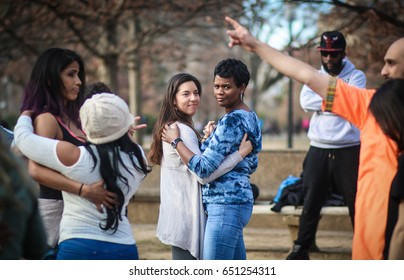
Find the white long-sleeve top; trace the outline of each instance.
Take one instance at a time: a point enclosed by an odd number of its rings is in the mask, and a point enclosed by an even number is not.
[[[322,112],[322,106],[323,98],[308,87],[304,85],[300,94],[300,103],[305,112],[314,112],[311,118],[308,134],[308,138],[311,140],[310,145],[319,148],[341,148],[358,145],[360,144],[360,133],[358,129],[349,122],[335,114],[330,112]],[[338,78],[351,85],[362,88],[366,87],[366,76],[362,71],[355,68],[348,58],[343,59],[343,68]],[[319,72],[326,74],[327,73],[322,66]]]
[[[119,169],[128,180],[129,189],[118,180],[118,184],[121,188],[125,198],[122,213],[122,221],[119,221],[119,226],[115,233],[111,230],[102,230],[99,225],[107,218],[106,210],[101,214],[96,208],[95,204],[75,194],[62,192],[64,201],[64,209],[60,227],[60,238],[59,243],[67,239],[76,238],[81,238],[90,239],[122,244],[136,244],[130,223],[125,215],[125,211],[130,199],[137,190],[145,175],[136,170],[130,161],[128,154],[122,153],[122,158],[126,167],[130,170],[131,174],[124,168]],[[77,162],[71,166],[65,166],[59,159],[57,155],[56,148],[59,141],[34,135],[31,118],[27,116],[20,116],[14,130],[15,142],[17,146],[25,156],[40,164],[60,172],[60,173],[73,180],[87,184],[92,184],[102,179],[99,169],[100,160],[96,149],[92,147],[97,158],[97,164],[93,170],[94,162],[90,154],[85,147],[78,147],[80,150],[80,156]],[[142,148],[143,157],[145,158]]]
[[[201,184],[205,184],[219,177],[232,169],[238,163],[244,159],[238,151],[228,156],[218,169],[207,178],[202,179],[190,171],[170,144],[163,142],[163,156],[161,164],[160,193],[160,208],[157,229],[157,236],[161,242],[187,250],[196,258],[202,259],[203,251],[203,243],[206,218],[202,202]],[[180,135],[185,145],[195,154],[200,155],[199,143],[195,132],[188,126],[179,122]]]

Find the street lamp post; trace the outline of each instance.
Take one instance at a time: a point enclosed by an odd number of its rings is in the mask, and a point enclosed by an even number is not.
[[[293,148],[293,134],[294,130],[293,113],[293,79],[289,78],[288,99],[288,148]],[[293,40],[292,25],[295,17],[294,12],[294,6],[292,5],[288,5],[287,9],[288,27],[290,42],[293,42]],[[291,57],[293,55],[292,48],[291,44],[290,44],[288,52]]]

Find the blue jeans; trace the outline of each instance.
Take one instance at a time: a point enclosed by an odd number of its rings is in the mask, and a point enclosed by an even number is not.
[[[205,204],[205,209],[208,214],[205,232],[204,245],[203,259],[208,260],[246,260],[246,251],[243,236],[243,229],[248,223],[252,214],[253,204]]]
[[[56,259],[59,260],[139,260],[138,253],[136,244],[128,245],[124,244],[120,244],[95,240],[89,239],[76,238],[72,238],[64,241],[59,244]]]

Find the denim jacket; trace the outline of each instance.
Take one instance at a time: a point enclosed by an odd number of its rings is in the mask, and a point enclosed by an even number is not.
[[[201,148],[202,154],[193,156],[188,163],[190,169],[202,178],[209,176],[220,164],[230,154],[239,149],[239,146],[245,133],[248,133],[248,139],[252,142],[253,148],[252,152],[248,155],[229,172],[202,187],[202,195],[204,203],[222,204],[236,204],[253,203],[253,196],[250,181],[250,176],[256,169],[258,165],[258,153],[262,148],[262,139],[260,123],[256,114],[252,111],[248,112],[244,110],[233,110],[222,117],[219,121],[215,129],[207,140],[202,144]]]

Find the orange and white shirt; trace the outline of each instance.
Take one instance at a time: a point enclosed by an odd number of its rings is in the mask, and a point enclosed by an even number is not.
[[[391,184],[397,169],[397,145],[390,139],[383,132],[368,108],[375,91],[374,89],[363,89],[348,85],[339,79],[331,78],[326,100],[323,103],[323,110],[330,111],[341,116],[356,126],[360,131],[361,145],[357,192],[355,206],[355,224],[352,251],[352,259],[366,260],[367,259],[383,259],[383,252],[385,244],[385,234],[388,212],[388,203]]]

